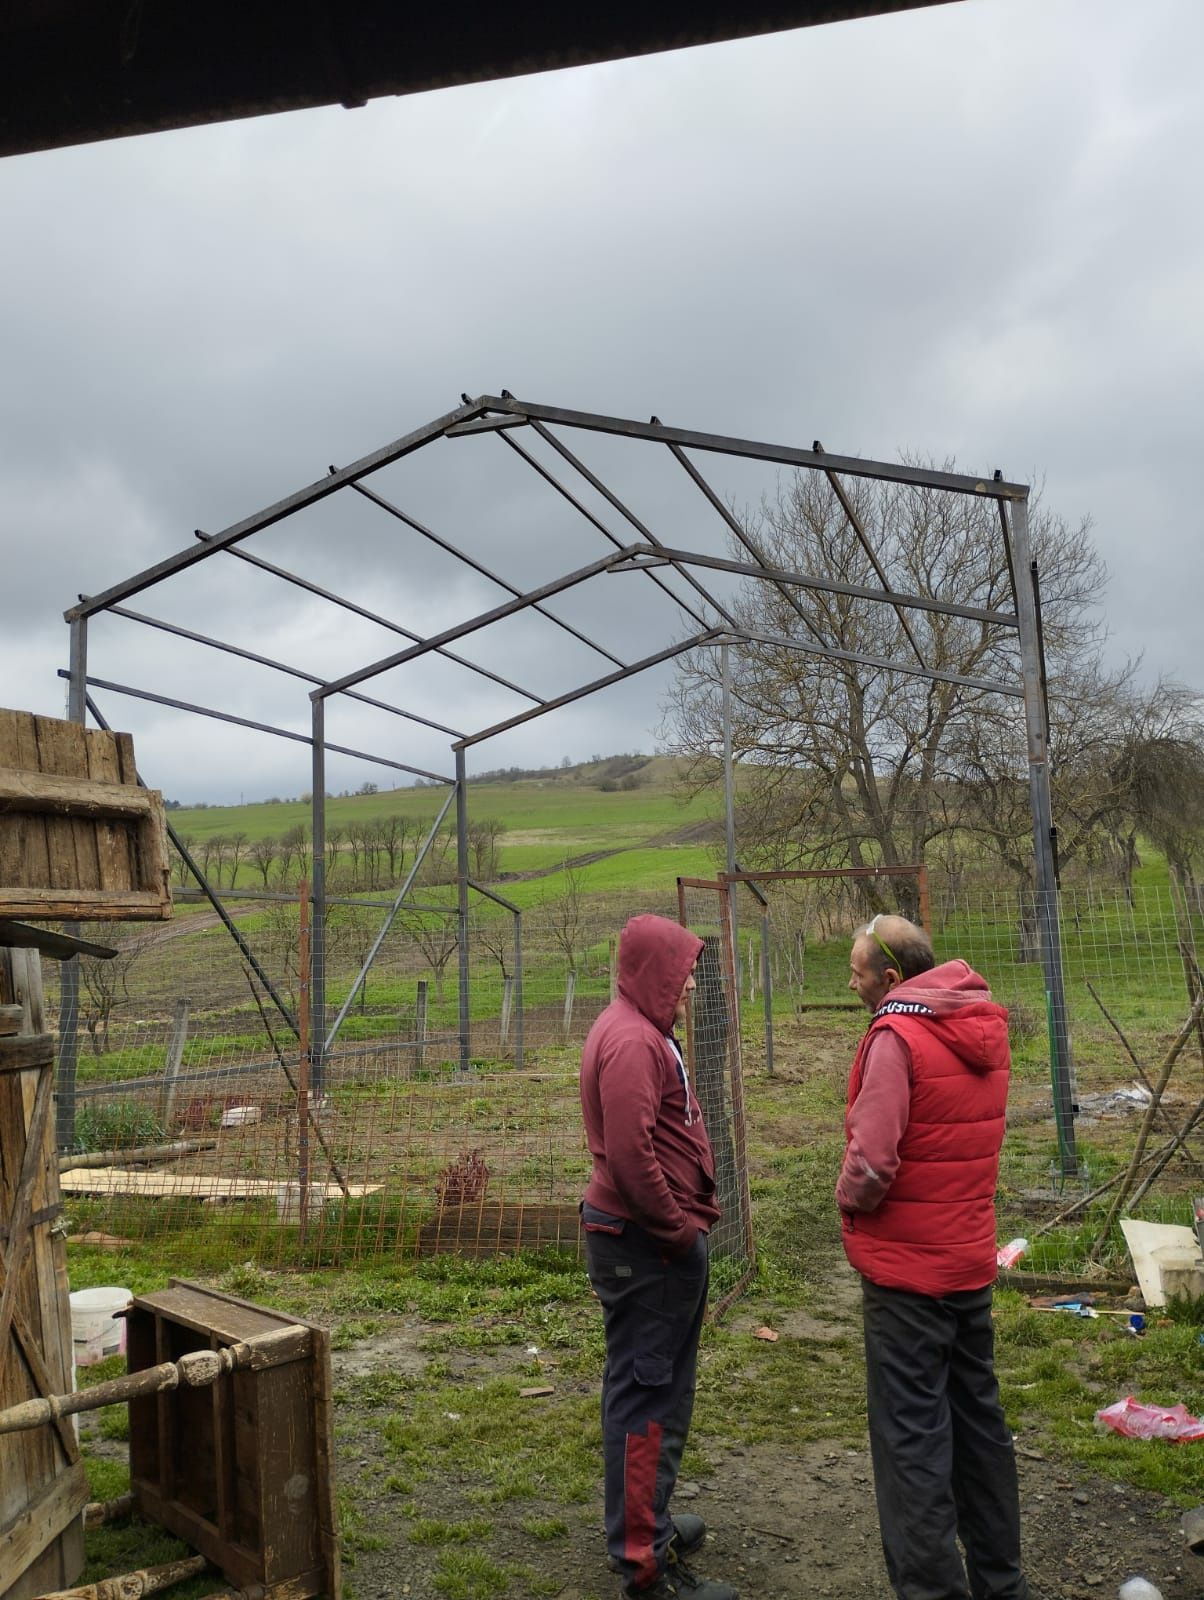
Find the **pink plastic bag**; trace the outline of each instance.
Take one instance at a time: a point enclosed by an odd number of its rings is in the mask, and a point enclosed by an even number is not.
[[[1180,1402],[1168,1408],[1144,1404],[1131,1395],[1097,1412],[1095,1422],[1126,1437],[1141,1439],[1165,1439],[1180,1442],[1204,1440],[1204,1422],[1188,1413]]]

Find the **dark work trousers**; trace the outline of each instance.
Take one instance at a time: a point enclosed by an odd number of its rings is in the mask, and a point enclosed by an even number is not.
[[[608,1553],[628,1589],[647,1587],[664,1572],[672,1526],[668,1506],[678,1473],[693,1408],[698,1349],[707,1296],[708,1259],[706,1235],[701,1231],[685,1256],[673,1258],[641,1227],[586,1205],[582,1207],[588,1274],[603,1309],[606,1346],[601,1405],[605,1482],[605,1522]]]
[[[1028,1600],[1029,1592],[1021,1567],[1018,1486],[1013,1442],[1002,1411],[994,1369],[990,1287],[936,1297],[878,1286],[862,1278],[869,1430],[881,1534],[889,1580],[900,1600]],[[959,1536],[965,1552],[965,1567],[956,1546]]]

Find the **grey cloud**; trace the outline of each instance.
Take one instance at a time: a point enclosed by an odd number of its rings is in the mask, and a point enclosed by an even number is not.
[[[757,437],[890,457],[900,448],[956,457],[968,469],[1044,475],[1046,499],[1071,519],[1090,510],[1114,578],[1109,614],[1116,652],[1145,652],[1149,670],[1194,677],[1202,541],[1191,477],[1204,392],[1204,321],[1198,296],[1204,229],[1194,195],[1203,116],[1196,83],[1204,16],[1189,0],[1130,6],[1118,0],[987,1],[372,105],[354,114],[328,110],[19,158],[0,164],[0,195],[11,243],[1,265],[6,382],[0,388],[0,535],[9,570],[0,601],[0,671],[37,710],[61,708],[62,607],[191,542],[193,527],[218,530],[484,389]],[[379,476],[380,490],[522,587],[605,553],[606,543],[493,439],[444,444]],[[370,508],[343,494],[249,546],[423,632],[503,596]],[[328,674],[386,653],[396,637],[339,616],[222,555],[132,604]],[[97,628],[94,671],[229,699],[243,714],[305,726],[306,687],[109,622]],[[219,730],[181,736],[172,717],[126,705],[145,757],[173,793],[307,787],[304,753]],[[474,753],[480,765],[651,742],[662,673]],[[607,440],[571,440],[659,532],[717,548],[721,530],[671,464]],[[645,584],[617,577],[557,602],[557,610],[628,659],[681,633],[683,618]],[[481,657],[553,694],[589,667],[584,650],[536,621],[480,640]],[[478,728],[522,704],[441,663],[400,674],[441,720]],[[774,473],[708,462],[717,490],[754,503]],[[446,761],[446,740],[409,730],[399,743],[422,765]],[[631,530],[581,491],[621,539]]]

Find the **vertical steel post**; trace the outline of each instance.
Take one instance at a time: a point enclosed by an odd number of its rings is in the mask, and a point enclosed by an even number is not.
[[[298,887],[299,931],[299,984],[298,1017],[299,1029],[298,1074],[296,1094],[298,1177],[299,1238],[302,1245],[306,1243],[308,1225],[310,1172],[309,1125],[310,1113],[309,1103],[311,1074],[310,987],[310,909],[308,880],[303,877]]]
[[[726,872],[730,874],[738,870],[736,851],[731,701],[731,676],[729,646],[725,643],[721,648],[722,676],[722,724],[723,744]],[[734,955],[734,980],[737,1002],[739,985],[738,921],[736,901],[737,886],[728,882],[727,894]]]
[[[469,1014],[470,990],[468,930],[468,880],[469,874],[466,758],[464,749],[455,750],[456,768],[456,803],[458,926],[458,1018],[460,1071],[468,1072],[471,1064],[471,1034]]]
[[[1062,1174],[1076,1175],[1074,1082],[1061,950],[1055,858],[1055,839],[1050,788],[1048,736],[1035,570],[1031,549],[1026,501],[1012,501],[1010,518],[1014,553],[1015,595],[1019,631],[1035,859],[1035,887],[1048,1020],[1053,1098]]]
[[[522,914],[518,908],[513,911],[514,921],[514,949],[515,971],[514,994],[515,1016],[515,1068],[520,1071],[524,1064],[524,1020],[523,975]]]
[[[325,739],[325,698],[320,692],[311,696],[312,712],[311,844],[312,848],[311,874],[312,912],[309,979],[311,1040],[310,1087],[314,1100],[320,1100],[325,1092],[326,984],[326,879],[325,862],[326,816]]]
[[[78,955],[62,963],[60,979],[59,1042],[55,1087],[56,1099],[56,1142],[60,1150],[72,1148],[75,1137],[76,1085],[78,1062],[78,1036],[80,979]],[[78,617],[69,623],[68,719],[82,727],[87,723],[87,619]],[[70,936],[79,936],[79,923],[66,923],[63,930]]]

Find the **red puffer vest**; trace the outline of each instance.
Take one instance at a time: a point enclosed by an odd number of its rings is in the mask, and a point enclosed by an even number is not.
[[[844,1216],[844,1245],[850,1264],[875,1284],[936,1296],[985,1287],[996,1278],[996,1232],[994,1200],[1005,1120],[1010,1064],[1006,1009],[992,1001],[985,982],[963,962],[955,960],[897,986],[875,1016],[857,1052],[850,1078],[848,1104],[851,1108],[859,1093],[865,1057],[878,1031],[892,1029],[907,1045],[911,1060],[911,1094],[908,1121],[899,1148],[900,1162],[896,1177],[877,1211]]]

